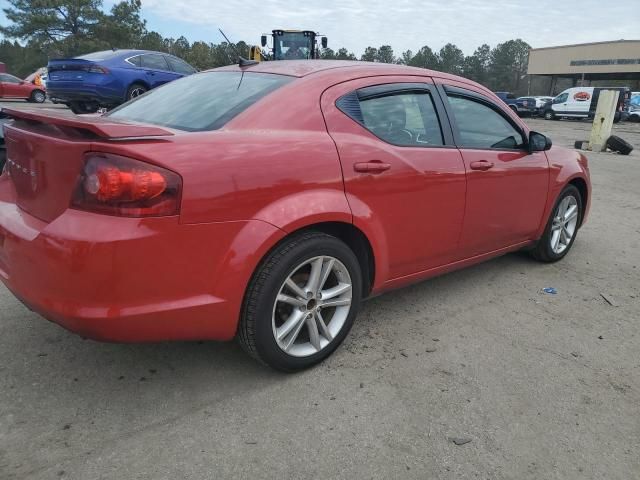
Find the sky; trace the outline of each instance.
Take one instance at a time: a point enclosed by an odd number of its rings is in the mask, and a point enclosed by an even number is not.
[[[638,0],[615,0],[615,8],[606,8],[603,0],[350,0],[263,0],[257,3],[244,0],[142,0],[143,13],[148,29],[157,31],[164,36],[176,38],[183,35],[190,41],[200,40],[217,43],[223,40],[217,29],[222,29],[231,40],[258,44],[262,33],[269,33],[276,28],[313,30],[327,36],[331,48],[345,47],[359,56],[367,46],[391,45],[397,55],[408,49],[415,52],[425,44],[436,50],[449,42],[454,43],[469,55],[484,42],[492,46],[509,39],[522,38],[534,48],[558,45],[624,39],[640,39],[640,14],[638,10]],[[104,0],[105,7],[109,9],[115,0]],[[0,0],[0,7],[7,7],[7,0]],[[0,15],[0,22],[5,23],[7,19]]]

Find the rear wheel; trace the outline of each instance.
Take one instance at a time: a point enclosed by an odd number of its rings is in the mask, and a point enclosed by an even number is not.
[[[37,103],[42,103],[46,100],[46,96],[44,92],[40,90],[34,90],[31,94],[30,99],[28,99],[32,102]]]
[[[554,262],[563,258],[570,250],[574,242],[582,219],[583,212],[582,199],[579,191],[574,185],[568,185],[561,193],[551,214],[546,227],[545,232],[532,252],[533,256],[540,261],[545,262]]]
[[[259,266],[247,290],[238,335],[240,343],[246,352],[256,359],[274,368],[285,371],[300,370],[321,362],[335,350],[347,335],[360,306],[362,287],[361,271],[356,256],[347,245],[335,237],[317,232],[307,232],[290,238],[274,249]]]
[[[147,92],[148,89],[143,85],[137,83],[130,86],[127,92],[127,101],[137,97]]]

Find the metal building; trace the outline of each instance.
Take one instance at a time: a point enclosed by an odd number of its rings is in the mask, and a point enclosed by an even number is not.
[[[554,91],[556,83],[559,78],[571,79],[574,86],[583,86],[590,85],[591,81],[606,80],[621,80],[628,81],[629,87],[640,88],[640,40],[619,40],[615,41],[580,44],[532,49],[529,51],[528,70],[528,75],[539,75],[552,78],[550,91]]]

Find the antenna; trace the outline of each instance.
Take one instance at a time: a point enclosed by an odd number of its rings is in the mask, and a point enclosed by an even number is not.
[[[238,53],[238,52],[235,46],[229,39],[223,31],[219,27],[219,31],[222,35],[226,41],[228,46],[234,45],[233,46],[234,52],[237,57],[241,57]],[[230,56],[227,47],[226,52],[228,57],[231,64],[235,63]]]

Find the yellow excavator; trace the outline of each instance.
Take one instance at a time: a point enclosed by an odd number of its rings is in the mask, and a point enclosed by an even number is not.
[[[272,31],[272,45],[267,54],[264,53],[263,48],[268,46],[268,35],[264,33],[261,37],[261,46],[257,45],[250,47],[250,59],[255,61],[272,60],[316,59],[319,58],[320,50],[318,43],[318,38],[322,48],[327,48],[327,37],[319,34],[313,31],[303,30],[284,30],[280,29]]]

